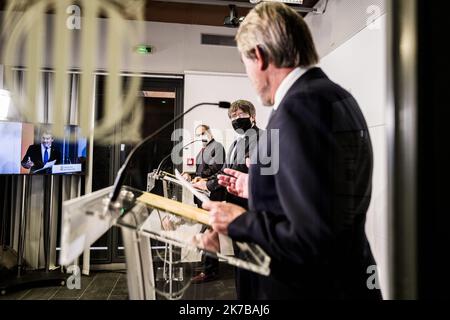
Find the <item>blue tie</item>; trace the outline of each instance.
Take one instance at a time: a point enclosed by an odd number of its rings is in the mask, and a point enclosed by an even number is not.
[[[48,148],[45,148],[44,159],[44,164],[46,164],[48,162],[49,158],[48,152]]]

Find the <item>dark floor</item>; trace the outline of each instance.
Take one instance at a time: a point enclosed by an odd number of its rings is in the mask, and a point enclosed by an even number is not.
[[[128,299],[128,294],[126,272],[121,272],[92,272],[90,276],[82,276],[80,289],[69,289],[65,286],[49,287],[33,288],[7,294],[3,296],[0,295],[0,300],[124,300]],[[183,295],[182,299],[202,300],[232,300],[236,299],[233,267],[221,264],[220,267],[219,278],[214,281],[198,284],[190,284]]]

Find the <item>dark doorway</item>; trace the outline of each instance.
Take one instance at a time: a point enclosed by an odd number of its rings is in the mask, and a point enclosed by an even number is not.
[[[140,126],[140,138],[146,137],[171,120],[183,111],[183,90],[184,80],[182,76],[170,78],[142,77],[140,90],[136,94],[140,97],[139,102],[142,106],[142,113],[128,115],[132,117],[138,116],[143,118]],[[114,137],[114,143],[107,144],[100,142],[94,142],[93,167],[93,181],[92,192],[112,185],[118,171],[128,155],[138,141],[133,142],[127,141],[127,129],[122,123],[117,124],[111,133]],[[160,161],[171,152],[173,145],[171,136],[174,129],[181,128],[182,123],[180,122],[164,131],[153,139],[139,152],[131,163],[124,184],[142,190],[146,190],[147,174],[157,168]],[[110,231],[98,240],[91,248],[91,264],[103,264],[124,262],[124,254],[120,231],[118,228],[113,227]],[[102,120],[104,109],[105,84],[106,77],[99,74],[96,85],[96,121]],[[122,82],[125,90],[128,85],[132,76],[125,75]]]

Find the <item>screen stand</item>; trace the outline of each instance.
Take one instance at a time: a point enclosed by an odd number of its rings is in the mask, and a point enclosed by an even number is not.
[[[44,179],[44,242],[45,264],[45,269],[37,271],[25,271],[24,259],[25,237],[26,233],[28,201],[31,189],[30,182],[31,177],[28,175],[22,175],[22,190],[21,205],[19,227],[19,242],[17,262],[17,275],[0,283],[0,294],[4,295],[11,292],[22,290],[34,287],[53,286],[64,286],[68,276],[60,270],[50,270],[51,242],[51,232],[54,222],[54,218],[52,212],[52,193],[54,190],[54,176],[45,176]]]

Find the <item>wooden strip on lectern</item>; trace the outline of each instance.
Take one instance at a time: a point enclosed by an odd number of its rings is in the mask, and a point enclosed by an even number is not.
[[[186,218],[209,226],[209,216],[207,211],[196,207],[163,197],[150,193],[144,192],[137,200],[148,205],[162,210],[171,213],[181,216]]]

